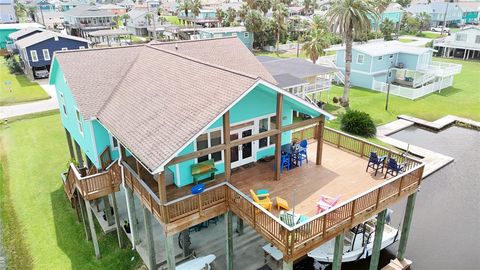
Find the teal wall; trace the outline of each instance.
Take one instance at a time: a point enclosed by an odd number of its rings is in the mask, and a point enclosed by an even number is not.
[[[352,58],[351,69],[354,70],[364,72],[370,72],[372,57],[363,53],[357,51],[357,50],[353,49],[352,52]],[[337,67],[342,68],[344,69],[345,65],[345,50],[339,50],[341,51],[337,51],[337,62],[336,60]],[[363,64],[358,64],[357,62],[357,58],[359,54],[360,54],[364,55],[364,59]]]
[[[382,15],[382,21],[386,19],[388,19],[394,22],[395,24],[401,22],[401,17],[402,19],[403,12],[399,11],[400,12],[384,12]]]
[[[6,43],[7,41],[11,41],[8,36],[12,33],[18,31],[18,29],[14,28],[9,28],[7,29],[0,29],[0,49],[5,49],[6,47]]]
[[[398,54],[388,54],[386,55],[373,57],[373,62],[371,72],[375,73],[376,72],[385,71],[385,72],[391,67],[395,65]]]
[[[241,32],[233,32],[217,33],[220,34],[222,38],[223,37],[229,37],[233,36],[234,33],[236,34],[238,39],[240,39],[245,46],[250,49],[254,48],[253,47],[253,33],[251,32],[247,32],[248,34],[248,38],[247,36],[246,38],[244,33],[247,31],[239,31]],[[206,31],[200,30],[199,29],[199,34],[201,39],[206,39],[213,38],[216,36],[212,33],[210,33]]]
[[[405,68],[408,69],[414,70],[417,68],[418,58],[420,56],[411,54],[400,53],[398,57],[398,63],[403,63]]]
[[[478,22],[479,11],[470,11],[468,12],[463,12],[463,14],[462,18],[465,24],[466,23]]]

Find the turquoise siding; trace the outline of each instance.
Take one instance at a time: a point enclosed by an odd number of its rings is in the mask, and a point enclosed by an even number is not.
[[[11,41],[8,36],[12,33],[18,31],[18,29],[14,28],[10,28],[12,29],[0,29],[0,49],[5,49],[7,41]]]
[[[380,72],[385,72],[391,67],[395,65],[398,54],[388,54],[381,56],[377,56],[373,58],[373,62],[371,72],[375,73]]]
[[[251,32],[242,31],[238,32],[227,32],[215,34],[214,33],[210,33],[206,31],[200,30],[199,33],[201,39],[206,39],[218,37],[230,37],[236,34],[237,38],[239,38],[242,42],[247,48],[252,49],[253,47],[253,33]],[[249,36],[245,37],[245,33],[249,33],[247,35]]]
[[[401,17],[402,19],[403,12],[399,11],[400,12],[386,12],[382,14],[382,21],[386,19],[388,19],[394,22],[395,24],[401,22]]]
[[[462,18],[463,22],[468,24],[469,23],[479,22],[478,21],[479,12],[477,11],[470,11],[468,12],[464,12]]]
[[[371,75],[360,73],[353,71],[351,73],[351,83],[352,85],[371,89],[372,87],[373,80],[373,76]]]
[[[100,154],[94,146],[95,142],[93,134],[93,125],[92,121],[83,119],[80,115],[80,121],[83,127],[83,135],[80,131],[77,120],[76,111],[77,106],[71,91],[67,83],[64,78],[64,74],[59,67],[56,59],[54,59],[54,63],[51,70],[50,84],[55,84],[59,104],[60,114],[63,126],[69,131],[72,137],[80,146],[82,150],[97,167],[99,167],[99,160],[98,155]],[[61,95],[66,104],[66,115],[63,109]]]
[[[363,53],[361,53],[355,50],[352,50],[352,58],[351,69],[356,71],[365,72],[370,72],[372,57]],[[342,50],[337,52],[336,56],[337,58],[336,62],[338,67],[344,70],[345,66],[345,52],[346,51]],[[357,59],[359,54],[363,55],[364,59],[362,64],[357,64]]]
[[[405,68],[408,69],[415,70],[417,69],[418,57],[420,56],[416,55],[400,53],[398,57],[398,63],[403,63]]]

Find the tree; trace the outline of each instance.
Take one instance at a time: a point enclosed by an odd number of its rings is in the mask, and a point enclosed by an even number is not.
[[[237,13],[235,9],[231,7],[230,6],[227,10],[227,20],[230,27],[233,23],[234,23],[236,19]]]
[[[349,105],[350,80],[352,56],[352,48],[354,36],[359,36],[363,33],[369,32],[371,28],[371,24],[369,18],[375,18],[377,14],[373,5],[367,0],[332,0],[330,9],[327,11],[326,16],[329,23],[332,23],[334,30],[342,34],[346,45],[345,54],[345,82],[343,94],[340,101],[342,106],[348,107]]]
[[[257,9],[263,12],[263,15],[266,15],[272,6],[272,4],[271,0],[258,0],[254,2],[256,3],[256,8]]]
[[[216,17],[220,25],[222,25],[223,19],[224,21],[225,13],[221,8],[217,8],[219,9],[216,9]]]
[[[200,9],[202,8],[201,0],[194,0],[190,1],[190,11],[193,13],[194,17],[194,33],[196,33],[196,19],[200,13]]]
[[[124,26],[126,27],[127,26],[127,22],[129,18],[130,20],[130,16],[126,13],[122,15],[121,18],[123,21]]]
[[[386,18],[380,25],[380,30],[382,33],[385,41],[386,40],[392,40],[392,34],[395,30],[395,25],[393,21]]]
[[[121,19],[120,16],[116,15],[111,19],[115,22],[115,24],[114,28],[118,28],[119,27],[119,23]]]
[[[311,13],[310,12],[314,4],[312,0],[304,0],[304,8],[307,13]]]
[[[240,8],[238,14],[239,18],[240,16],[241,21],[245,21],[245,18],[250,9],[248,5],[245,3],[243,3]]]
[[[286,22],[286,18],[288,15],[288,11],[286,7],[283,3],[277,3],[275,6],[275,11],[273,12],[274,28],[276,39],[276,51],[277,55],[279,53],[279,49],[280,37],[282,32],[286,32],[286,26],[287,28]]]
[[[264,32],[265,22],[264,18],[259,10],[249,10],[245,18],[245,24],[246,30],[253,33],[254,43],[258,33]]]
[[[324,50],[330,46],[330,39],[328,34],[321,30],[314,30],[309,32],[305,38],[305,42],[303,44],[302,49],[312,62],[315,64],[320,56],[324,55]]]
[[[411,0],[396,0],[396,3],[400,5],[404,8],[408,7],[411,3]]]
[[[430,26],[431,21],[431,17],[428,13],[424,12],[420,12],[416,17],[418,21],[420,35],[421,33],[422,35],[422,31],[429,26]]]
[[[190,8],[190,2],[189,0],[185,0],[181,3],[180,4],[178,9],[181,10],[183,10],[186,18],[187,17],[188,17],[189,12]]]
[[[376,21],[375,24],[376,28],[375,30],[377,33],[380,28],[380,23],[382,19],[383,13],[393,1],[394,0],[375,0],[373,3],[374,6],[377,13],[377,16],[375,20]]]

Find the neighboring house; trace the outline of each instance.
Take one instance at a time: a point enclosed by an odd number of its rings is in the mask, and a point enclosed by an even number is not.
[[[183,231],[181,242],[185,250],[190,245],[189,228],[225,214],[226,252],[207,247],[206,252],[214,257],[223,254],[230,265],[221,269],[232,270],[233,257],[241,258],[241,251],[233,249],[233,213],[238,216],[239,235],[234,238],[250,245],[250,253],[264,266],[262,246],[252,243],[256,233],[263,237],[262,242],[283,257],[283,270],[293,270],[295,258],[304,257],[313,249],[397,203],[403,198],[415,194],[421,182],[424,163],[360,139],[324,127],[326,120],[333,118],[329,113],[274,85],[276,81],[248,49],[236,38],[182,41],[56,53],[51,71],[50,82],[57,91],[61,121],[66,134],[70,158],[76,160],[62,176],[66,194],[76,209],[82,209],[84,229],[89,230],[97,259],[101,257],[92,212],[98,220],[101,230],[118,232],[120,247],[124,238],[130,242],[150,270],[157,269],[157,256],[162,255],[167,270],[175,270],[177,262],[186,260],[175,256],[177,234]],[[394,177],[374,177],[372,172],[365,172],[367,160],[360,157],[370,154],[371,150],[396,159],[408,168]],[[271,203],[260,206],[250,191],[269,188],[269,198],[279,201],[281,196],[304,217],[298,223],[285,221]],[[316,139],[307,142],[308,159],[294,168],[287,165],[288,152],[295,156],[295,148],[291,147],[292,140],[301,141],[296,129],[310,128]],[[341,194],[341,203],[325,213],[317,213],[315,202],[322,194]],[[201,230],[205,240],[218,235],[218,230]],[[255,229],[242,237],[243,222]],[[240,262],[244,269],[254,269],[249,262]],[[306,117],[293,119],[295,111]],[[404,244],[408,235],[404,233],[400,242]],[[415,195],[408,199],[412,209]],[[127,224],[128,233],[120,227]],[[204,246],[204,242],[197,242],[195,246]],[[160,251],[159,242],[165,247]]]
[[[443,89],[452,85],[454,75],[460,73],[461,69],[461,65],[432,61],[432,55],[434,50],[430,48],[409,46],[396,41],[388,42],[376,42],[353,46],[352,52],[351,75],[351,84],[357,86],[371,89],[379,91],[386,92],[390,82],[390,93],[396,95],[412,99],[415,99],[430,93]],[[337,68],[344,73],[345,69],[345,47],[340,47],[332,50],[337,50],[336,59]]]
[[[337,70],[330,67],[312,63],[304,59],[298,58],[281,59],[267,56],[257,56],[257,58],[275,79],[278,83],[277,86],[289,92],[309,101],[313,101],[320,100],[320,94],[323,92],[329,92],[334,74]]]
[[[29,27],[17,31],[12,33],[8,36],[11,41],[11,43],[7,44],[7,48],[10,53],[14,53],[18,52],[18,50],[15,46],[15,42],[22,39],[41,32],[46,31],[42,28],[33,27]]]
[[[218,25],[218,20],[216,16],[216,10],[212,9],[200,9],[200,11],[199,15],[194,18],[194,14],[189,10],[188,15],[186,15],[184,10],[178,10],[178,19],[179,17],[181,23],[184,24],[194,24],[201,25],[207,27],[214,27]]]
[[[146,36],[148,35],[147,28],[147,20],[146,16],[148,12],[146,8],[142,8],[136,7],[138,8],[134,8],[128,12],[129,18],[127,19],[126,28],[131,34],[139,36]]]
[[[73,1],[61,2],[60,5],[60,11],[68,11],[73,9],[78,6],[85,5],[90,5],[85,1],[81,1],[71,0]]]
[[[125,8],[128,13],[133,7],[134,9],[135,3],[135,2],[131,0],[125,0],[116,4],[118,5]]]
[[[16,23],[17,19],[15,11],[15,5],[14,0],[0,0],[0,24],[9,23]]]
[[[34,34],[19,40],[14,43],[16,48],[19,52],[20,64],[25,73],[29,78],[33,79],[36,77],[35,73],[39,70],[50,70],[51,62],[56,51],[61,51],[83,49],[88,48],[89,41],[82,38],[74,36],[60,34],[49,30],[47,30]]]
[[[112,11],[108,10],[102,10],[95,6],[80,5],[64,13],[65,23],[66,29],[69,34],[78,36],[83,37],[87,37],[89,32],[93,31],[111,29],[115,24],[113,18],[115,15]]]
[[[43,12],[38,11],[36,12],[35,13],[35,19],[37,22],[41,22],[46,28],[51,30],[58,29],[62,29],[65,21],[63,12],[57,11],[50,11],[52,12],[47,11],[43,11]]]
[[[241,26],[237,27],[230,27],[208,28],[202,28],[198,30],[198,35],[194,36],[200,39],[218,38],[235,36],[240,39],[245,46],[251,50],[253,46],[254,37],[252,32],[248,32],[245,27]]]
[[[459,5],[463,12],[462,19],[463,24],[477,24],[479,23],[480,3],[480,2],[476,1],[477,2],[458,2],[457,4]]]
[[[431,26],[435,27],[443,25],[444,21],[446,22],[446,26],[455,25],[461,24],[462,20],[463,12],[461,8],[457,3],[441,2],[436,2],[428,4],[416,4],[410,6],[405,10],[415,15],[419,15],[420,13],[425,12],[431,16]]]
[[[459,57],[465,59],[480,59],[480,28],[475,26],[470,26],[464,28],[448,37],[443,38],[435,40],[433,46],[437,51],[437,55],[443,57]]]
[[[400,5],[395,3],[391,3],[381,15],[379,19],[373,18],[371,20],[373,29],[379,29],[380,24],[386,19],[390,20],[391,21],[395,24],[396,28],[397,29],[400,25],[404,11]]]
[[[44,28],[44,26],[40,24],[36,23],[14,23],[10,24],[0,24],[0,49],[5,49],[7,48],[7,44],[12,44],[12,42],[9,37],[9,35],[22,29],[29,28]]]
[[[52,3],[46,0],[39,0],[35,2],[34,7],[37,9],[35,10],[40,10],[44,12],[54,12],[56,8],[55,5],[55,3]]]
[[[127,12],[127,8],[126,7],[114,4],[107,4],[103,5],[98,5],[98,8],[102,10],[108,10],[112,12],[114,14],[118,16],[120,16],[126,13]]]

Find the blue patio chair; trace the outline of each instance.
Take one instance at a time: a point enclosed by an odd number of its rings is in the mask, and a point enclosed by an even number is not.
[[[386,178],[389,174],[393,176],[397,176],[400,173],[404,171],[405,167],[405,163],[399,164],[398,164],[396,160],[392,158],[391,157],[388,161],[387,168],[384,178]]]
[[[367,172],[369,167],[375,170],[375,174],[374,175],[376,176],[379,169],[381,169],[382,175],[385,162],[386,156],[384,156],[378,157],[378,156],[375,152],[371,152],[367,166],[366,171]]]
[[[288,172],[289,169],[290,171],[291,165],[291,161],[290,163],[291,158],[290,153],[285,153],[281,155],[281,166],[280,171],[283,172],[283,169],[286,168]]]
[[[299,144],[298,152],[296,154],[296,163],[300,166],[302,166],[302,161],[305,160],[308,164],[307,148],[308,144],[307,140],[302,140]]]

